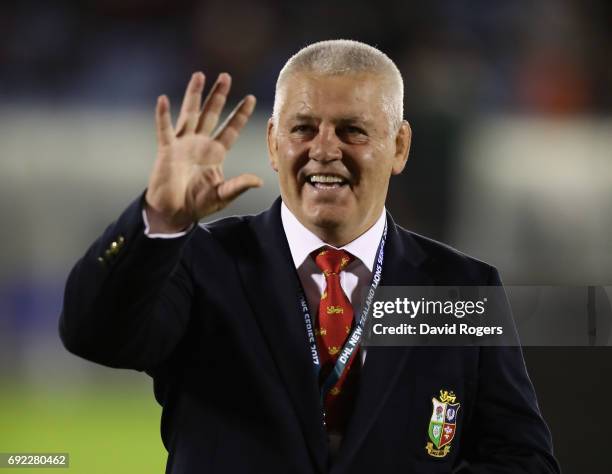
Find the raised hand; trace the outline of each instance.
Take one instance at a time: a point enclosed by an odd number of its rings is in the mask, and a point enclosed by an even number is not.
[[[151,232],[177,232],[184,229],[190,224],[225,207],[233,200],[248,189],[262,185],[262,180],[253,174],[244,174],[225,180],[223,172],[223,160],[254,110],[256,100],[254,96],[248,95],[238,104],[223,124],[213,133],[225,104],[231,85],[231,77],[225,73],[220,74],[200,109],[205,79],[204,74],[198,72],[193,74],[186,90],[176,128],[172,126],[169,100],[164,94],[158,98],[156,110],[157,156],[150,178],[146,195],[146,210]]]

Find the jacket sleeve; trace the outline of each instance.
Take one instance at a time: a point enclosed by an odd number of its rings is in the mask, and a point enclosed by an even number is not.
[[[153,239],[145,236],[142,215],[144,193],[121,214],[91,246],[73,268],[66,283],[63,306],[59,324],[59,333],[64,346],[71,352],[86,359],[112,367],[142,370],[155,367],[170,355],[181,339],[188,325],[193,288],[189,267],[183,255],[197,226],[184,236],[172,239]]]
[[[553,455],[551,435],[538,407],[535,391],[527,373],[520,345],[495,347],[489,346],[480,348],[478,390],[472,418],[468,430],[464,455],[464,463],[454,472],[458,474],[525,473],[560,473],[560,469]],[[497,270],[492,267],[488,286],[501,286],[501,281]]]

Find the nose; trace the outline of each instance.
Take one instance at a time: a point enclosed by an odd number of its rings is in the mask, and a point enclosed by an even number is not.
[[[341,142],[336,134],[334,126],[325,126],[321,124],[318,132],[314,139],[312,140],[309,152],[309,158],[318,161],[324,162],[338,160],[342,158],[342,152],[340,146]]]

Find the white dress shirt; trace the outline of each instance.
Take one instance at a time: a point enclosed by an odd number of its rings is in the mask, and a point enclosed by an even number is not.
[[[311,316],[315,320],[318,315],[319,303],[326,284],[324,275],[310,255],[313,252],[323,246],[332,246],[324,242],[302,224],[298,220],[283,202],[281,208],[281,220],[288,242],[294,265],[305,293]],[[377,250],[383,233],[386,219],[386,213],[384,208],[381,215],[372,227],[356,239],[340,248],[352,254],[355,258],[340,274],[340,285],[347,296],[353,307],[355,318],[360,318],[362,291],[370,284]],[[362,347],[360,352],[362,365],[365,361],[366,349]]]

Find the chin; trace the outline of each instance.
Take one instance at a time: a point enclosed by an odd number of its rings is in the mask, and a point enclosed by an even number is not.
[[[342,227],[342,222],[339,218],[329,217],[317,217],[316,219],[312,219],[311,222],[313,225],[321,229],[330,230],[335,230]]]
[[[318,206],[318,209],[312,209],[305,213],[309,222],[318,228],[332,230],[342,227],[346,223],[348,215],[347,210],[337,206]]]

